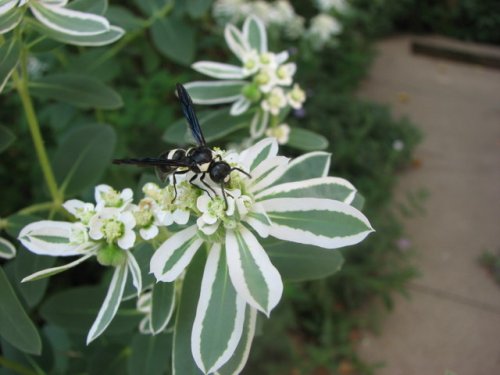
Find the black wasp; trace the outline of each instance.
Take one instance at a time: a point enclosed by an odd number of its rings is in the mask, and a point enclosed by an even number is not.
[[[206,174],[215,183],[220,185],[227,210],[227,202],[226,193],[224,187],[229,181],[231,172],[236,170],[250,177],[248,173],[237,167],[232,167],[210,148],[206,144],[198,119],[195,112],[193,103],[187,91],[184,86],[178,83],[176,89],[183,113],[188,123],[193,136],[198,146],[187,149],[175,149],[164,152],[157,158],[148,157],[144,158],[116,159],[112,162],[115,164],[131,164],[139,166],[150,166],[155,167],[157,175],[163,181],[170,175],[172,175],[175,194],[173,200],[175,200],[177,195],[176,182],[176,175],[186,174],[190,171],[194,173],[189,182],[195,186],[199,187],[210,195],[208,191],[193,183],[198,176],[201,183],[216,195],[214,190],[205,180]]]

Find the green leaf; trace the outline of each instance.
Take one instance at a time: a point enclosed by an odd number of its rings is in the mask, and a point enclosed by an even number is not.
[[[160,375],[165,373],[170,366],[170,356],[172,344],[172,334],[161,334],[154,336],[135,334],[132,340],[131,347],[131,354],[127,362],[127,371],[129,375],[136,375],[140,374],[149,375]]]
[[[301,150],[308,151],[313,151],[320,150],[324,149],[328,147],[328,141],[325,137],[321,135],[305,129],[295,127],[291,129],[289,139],[287,145],[288,146]]]
[[[191,333],[196,311],[200,290],[201,282],[205,260],[205,251],[198,251],[187,270],[183,283],[182,291],[177,311],[174,331],[173,346],[173,373],[185,375],[200,375],[204,373],[196,366],[193,358],[191,348]]]
[[[181,65],[188,65],[192,63],[195,55],[195,30],[180,19],[170,17],[168,18],[161,18],[156,20],[151,27],[151,33],[153,42],[156,47],[164,56]]]
[[[8,128],[2,125],[0,125],[0,153],[4,151],[15,141],[16,137],[12,131]]]
[[[16,279],[20,282],[25,277],[39,270],[50,267],[55,263],[56,259],[55,257],[45,256],[40,256],[24,250],[23,248],[19,253],[15,261],[16,271]],[[29,307],[34,307],[40,302],[45,294],[48,284],[48,278],[31,282],[19,284],[18,288],[24,299]]]
[[[21,46],[17,39],[13,39],[9,42],[7,42],[0,46],[0,94],[14,70],[19,60],[21,50]]]
[[[69,2],[66,8],[67,8],[83,12],[86,12],[101,15],[105,14],[108,7],[108,0],[74,0]]]
[[[193,356],[198,366],[206,373],[213,373],[230,359],[237,347],[242,335],[245,317],[246,302],[238,294],[234,288],[228,273],[226,258],[221,249],[221,244],[214,244],[210,250],[204,270],[199,301],[193,327],[191,339]]]
[[[356,194],[352,202],[351,201],[351,206],[352,206],[361,211],[363,208],[365,203],[365,199],[363,195],[362,195],[358,192],[356,192]]]
[[[294,159],[289,163],[286,171],[273,185],[277,185],[282,183],[307,180],[313,178],[328,176],[330,165],[331,154],[326,152],[318,151],[308,153]]]
[[[106,13],[106,16],[112,24],[117,25],[129,32],[140,29],[145,21],[137,17],[128,9],[122,6],[118,5],[110,5]]]
[[[117,109],[123,105],[122,100],[118,93],[100,81],[91,76],[76,74],[53,74],[37,79],[39,80],[30,81],[29,85],[32,95],[43,98],[53,99],[69,103],[82,108]]]
[[[41,306],[40,313],[43,318],[50,323],[65,329],[70,333],[82,334],[86,334],[95,318],[102,303],[105,291],[102,287],[76,287],[59,292],[52,295]],[[136,329],[143,314],[136,311],[135,305],[135,301],[128,301],[122,305],[106,332],[112,334],[117,334],[131,331]]]
[[[187,9],[187,11],[192,18],[198,18],[204,15],[210,8],[212,4],[213,0],[185,0]]]
[[[249,112],[237,117],[231,116],[229,113],[229,109],[219,109],[221,110],[209,111],[201,111],[198,115],[199,121],[204,133],[205,140],[209,143],[222,138],[234,132],[247,127],[253,113]],[[185,119],[180,119],[173,124],[167,129],[162,138],[168,143],[179,145],[194,142],[190,131]]]
[[[65,330],[55,326],[51,325],[45,325],[42,329],[44,334],[50,343],[51,351],[53,358],[54,365],[53,365],[51,373],[58,374],[66,374],[70,358],[67,354],[71,349],[71,342]]]
[[[39,355],[41,352],[41,339],[34,325],[29,318],[24,310],[6,276],[2,268],[0,268],[0,335],[11,344],[20,350],[32,354]]]
[[[99,181],[105,170],[110,164],[113,153],[116,140],[116,136],[113,128],[107,125],[98,124],[94,124],[71,129],[62,140],[60,145],[54,156],[52,163],[54,170],[56,179],[67,195],[73,195],[95,185]]]
[[[13,238],[17,238],[20,232],[24,227],[33,222],[41,220],[41,218],[37,216],[27,215],[15,214],[7,217],[7,225],[5,229],[8,234]]]
[[[158,334],[165,330],[172,316],[174,310],[175,294],[175,282],[158,282],[153,287],[152,294],[151,309],[150,328],[153,334]]]
[[[172,7],[174,4],[174,0],[134,0],[135,3],[141,10],[146,16],[160,15],[160,12],[166,8]],[[177,9],[180,4],[175,4]]]
[[[245,81],[194,81],[185,85],[185,87],[195,104],[204,104],[208,105],[213,104],[221,104],[230,103],[241,97],[242,88],[248,83]]]
[[[302,281],[313,280],[323,278],[333,274],[341,269],[343,262],[343,258],[340,251],[334,251],[327,249],[323,249],[313,246],[294,243],[273,238],[270,238],[263,241],[263,245],[267,252],[272,262],[279,271],[283,279],[290,281]]]

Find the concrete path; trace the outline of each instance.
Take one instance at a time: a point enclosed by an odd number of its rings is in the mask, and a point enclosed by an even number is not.
[[[394,311],[385,321],[379,337],[369,336],[362,340],[360,347],[363,356],[370,361],[386,363],[376,375],[444,375],[447,369],[458,375],[500,375],[500,288],[477,263],[478,256],[486,250],[497,252],[500,248],[500,71],[413,55],[409,50],[410,37],[399,37],[382,42],[378,47],[378,57],[368,78],[360,90],[360,97],[390,105],[395,116],[407,116],[423,130],[426,138],[416,152],[416,157],[423,163],[420,169],[403,174],[398,190],[399,200],[403,201],[405,192],[426,188],[430,195],[425,204],[426,215],[405,219],[407,230],[417,253],[415,263],[423,275],[410,285],[411,299],[399,298]]]

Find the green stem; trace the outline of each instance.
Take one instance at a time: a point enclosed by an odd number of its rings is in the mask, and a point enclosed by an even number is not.
[[[38,158],[46,183],[54,204],[59,205],[62,203],[62,198],[59,192],[52,168],[49,161],[40,130],[40,128],[29,92],[28,85],[26,51],[23,51],[23,55],[21,59],[21,77],[16,70],[13,74],[14,84],[21,99],[26,118]]]
[[[19,211],[18,213],[22,215],[27,215],[41,211],[48,211],[56,208],[59,206],[55,206],[54,202],[44,202],[42,203],[34,204],[30,206],[24,208]]]
[[[18,374],[25,375],[37,375],[36,372],[32,371],[31,369],[27,368],[20,364],[16,362],[7,359],[2,356],[0,356],[0,366],[1,366],[14,372]]]

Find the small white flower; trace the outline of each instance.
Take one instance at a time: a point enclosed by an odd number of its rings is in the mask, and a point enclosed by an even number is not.
[[[268,128],[266,131],[266,135],[270,137],[276,138],[277,142],[282,145],[286,144],[287,143],[289,139],[290,129],[289,125],[285,123],[283,123],[276,127]]]
[[[246,75],[250,75],[256,73],[259,69],[261,65],[258,52],[254,49],[252,50],[247,52],[243,54],[242,58],[244,74]]]
[[[283,0],[278,0],[280,1],[276,1],[272,4],[272,8],[269,17],[269,22],[276,25],[281,26],[285,25],[296,17],[295,11],[291,4],[287,1]]]
[[[288,38],[294,40],[299,38],[303,35],[305,27],[304,25],[305,23],[305,19],[301,16],[296,16],[284,24],[284,35]]]
[[[132,202],[133,196],[132,188],[127,188],[120,192],[116,191],[110,186],[102,184],[95,187],[96,211],[100,211],[103,207],[109,207],[122,209],[126,209],[130,202]]]
[[[276,69],[276,82],[278,85],[287,86],[291,85],[293,82],[293,77],[296,71],[296,64],[294,63],[289,63],[281,65]]]
[[[287,103],[287,99],[283,90],[283,89],[279,87],[274,87],[264,101],[261,102],[261,106],[263,110],[269,112],[273,115],[277,116],[282,108],[286,107]]]
[[[303,108],[302,107],[302,106],[306,99],[306,95],[304,91],[302,90],[298,84],[295,84],[292,89],[292,90],[287,93],[287,98],[288,102],[292,108],[297,109]]]
[[[136,221],[136,226],[140,228],[139,231],[141,237],[145,240],[149,240],[157,236],[159,232],[158,226],[159,224],[157,217],[158,206],[156,202],[151,198],[145,197],[140,201],[138,205],[134,205],[132,209],[133,214]]]
[[[123,212],[117,208],[104,208],[91,218],[90,225],[89,236],[94,240],[100,240],[102,239],[111,244],[117,243],[120,248],[125,249],[131,248],[135,244],[136,235],[133,229],[136,225],[136,221],[132,212],[127,211]]]
[[[346,0],[315,0],[316,5],[318,9],[322,12],[328,12],[332,9],[334,9],[338,12],[343,12],[348,8],[348,4]]]
[[[81,221],[82,224],[87,225],[89,224],[90,220],[96,213],[96,209],[93,204],[84,202],[76,199],[72,199],[67,201],[63,203],[63,207],[71,214],[76,218]]]
[[[307,32],[307,36],[311,43],[314,49],[320,49],[334,36],[339,34],[342,30],[342,26],[336,19],[331,16],[327,14],[320,14],[312,18],[310,27]]]

